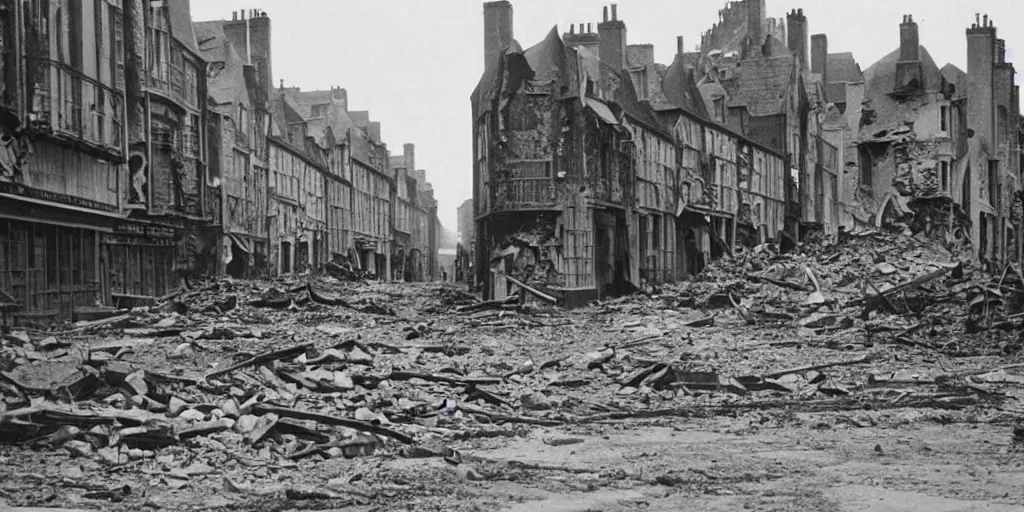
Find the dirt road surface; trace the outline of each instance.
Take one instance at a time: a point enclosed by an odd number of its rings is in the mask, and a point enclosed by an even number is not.
[[[3,341],[4,409],[0,414],[0,510],[262,510],[459,511],[1024,511],[1024,450],[1013,432],[1021,418],[1024,369],[1006,349],[1015,333],[981,333],[950,346],[942,340],[911,344],[888,333],[868,335],[861,324],[819,332],[786,320],[747,321],[740,310],[681,308],[671,293],[632,296],[570,311],[542,305],[484,308],[451,285],[348,283],[318,277],[312,290],[301,279],[277,284],[221,282],[163,304],[57,332],[17,331]]]

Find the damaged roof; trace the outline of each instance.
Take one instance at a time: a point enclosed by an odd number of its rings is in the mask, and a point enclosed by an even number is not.
[[[951,63],[947,63],[940,71],[943,77],[950,83],[954,85],[958,94],[965,95],[967,88],[967,73],[962,70],[958,67]]]
[[[223,30],[223,21],[209,21],[195,24],[199,53],[206,61],[213,63],[223,63],[224,67],[219,72],[208,79],[208,90],[209,96],[216,105],[221,105],[239,103],[248,107],[251,103],[246,85],[244,69],[245,63],[227,38]]]
[[[859,64],[856,61],[854,55],[850,52],[844,52],[842,53],[830,53],[827,57],[827,67],[830,83],[841,82],[859,82],[863,80],[864,76]]]
[[[705,120],[709,119],[705,103],[687,64],[685,55],[677,55],[662,75],[661,90],[666,103],[652,102],[656,110],[677,108]]]
[[[491,66],[486,67],[476,87],[471,95],[471,103],[474,120],[491,109],[491,100],[495,95],[495,88],[500,81],[499,76],[504,65],[504,59],[499,58],[494,60]],[[506,55],[518,53],[522,53],[522,49],[518,42],[513,39],[512,45],[506,51]]]
[[[850,52],[828,54],[826,64],[828,72],[829,83],[825,85],[827,98],[830,102],[837,103],[846,103],[846,83],[856,83],[863,82],[864,76],[859,64],[855,60],[854,55]]]
[[[898,48],[865,70],[865,99],[869,100],[876,119],[870,124],[862,127],[862,136],[881,133],[886,130],[892,130],[916,119],[919,100],[902,101],[891,96],[895,89],[896,70],[900,55]],[[945,80],[926,48],[921,45],[920,50],[923,84],[926,91],[934,93],[942,91]]]
[[[528,49],[523,53],[534,74],[533,81],[544,82],[558,80],[564,65],[565,50],[566,48],[559,34],[557,25],[549,31],[544,40]]]
[[[750,114],[756,116],[763,116],[779,114],[785,112],[785,102],[795,70],[796,59],[791,55],[776,56],[741,61],[735,79],[723,84],[730,93],[729,107],[746,107]]]
[[[191,17],[190,0],[168,0],[167,4],[170,29],[174,38],[181,44],[197,56],[200,55],[198,44]]]
[[[895,90],[896,70],[901,50],[897,48],[865,70],[864,75],[866,97],[873,97],[877,94],[891,94]],[[930,54],[924,46],[920,46],[920,58],[922,69],[923,86],[927,92],[938,92],[942,91],[943,76]]]

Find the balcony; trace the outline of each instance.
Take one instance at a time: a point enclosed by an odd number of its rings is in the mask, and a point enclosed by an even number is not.
[[[183,69],[167,62],[153,64],[146,74],[147,80],[147,85],[150,89],[190,107],[198,108],[198,101],[197,78],[190,68]]]
[[[100,149],[120,155],[124,154],[123,134],[125,119],[124,99],[119,91],[73,69],[68,65],[44,58],[28,57],[31,99],[28,109],[29,119],[33,127],[51,132],[59,137],[75,139]]]
[[[508,172],[500,177],[492,177],[487,186],[492,211],[508,211],[552,208],[556,206],[555,184],[552,178],[552,163],[547,160],[525,160],[508,162]]]
[[[490,183],[489,185],[493,207],[492,211],[508,211],[524,209],[541,209],[554,207],[556,203],[554,185],[551,178],[516,178]]]

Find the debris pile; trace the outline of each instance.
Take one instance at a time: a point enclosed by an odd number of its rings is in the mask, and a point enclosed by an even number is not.
[[[1024,300],[1024,278],[1016,267],[1009,265],[999,274],[991,274],[968,258],[949,253],[942,242],[925,235],[909,236],[873,230],[851,233],[837,244],[806,244],[800,252],[781,254],[769,243],[714,263],[705,269],[695,282],[683,284],[667,293],[681,306],[705,309],[733,308],[747,323],[792,322],[821,334],[853,329],[896,332],[898,340],[907,341],[914,333],[924,333],[938,342],[948,342],[964,333],[974,333],[991,329],[1020,330],[1024,317],[1019,314]],[[958,351],[962,348],[954,344],[943,348]]]

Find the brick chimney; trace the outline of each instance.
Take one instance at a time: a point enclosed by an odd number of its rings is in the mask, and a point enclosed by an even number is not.
[[[627,48],[626,39],[626,25],[617,18],[617,5],[611,4],[611,18],[609,19],[607,5],[604,10],[604,21],[597,26],[600,40],[599,52],[601,61],[611,66],[618,71],[625,69]]]
[[[411,143],[405,143],[403,146],[404,159],[407,171],[410,173],[410,177],[415,169],[415,145]]]
[[[905,15],[903,21],[900,25],[900,61],[920,61],[919,31],[918,26],[911,15]]]
[[[764,43],[765,37],[765,26],[767,21],[766,6],[765,0],[745,0],[747,20],[747,33],[753,48],[759,48]]]
[[[684,37],[682,36],[677,36],[677,55],[683,55],[685,52],[684,41]]]
[[[828,48],[827,34],[816,34],[811,36],[811,72],[822,75],[822,83],[827,87],[829,83],[827,64]]]
[[[348,103],[347,90],[343,88],[339,87],[332,87],[332,100],[336,103],[340,105],[343,109],[347,111],[348,107]]]
[[[787,15],[788,37],[788,48],[791,53],[795,55],[802,69],[807,69],[807,41],[808,37],[807,24],[807,20],[802,9],[794,10]]]
[[[966,30],[968,55],[967,64],[967,88],[966,95],[969,99],[967,103],[967,126],[989,143],[994,143],[995,125],[995,105],[993,92],[994,84],[994,57],[996,50],[996,29],[985,14],[983,21],[976,15],[976,22]]]
[[[488,2],[484,3],[484,31],[485,69],[489,69],[497,63],[501,55],[513,44],[513,11],[512,4],[505,0]]]

